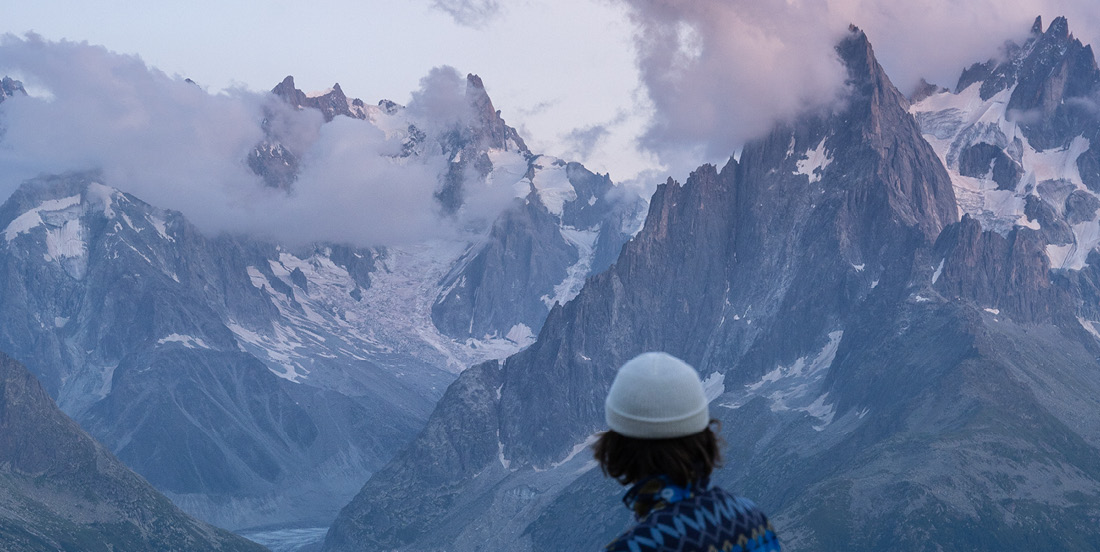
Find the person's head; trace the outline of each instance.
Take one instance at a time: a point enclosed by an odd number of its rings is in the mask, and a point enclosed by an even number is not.
[[[647,477],[665,475],[678,485],[687,485],[709,475],[713,469],[721,464],[720,439],[715,432],[719,422],[710,418],[708,405],[701,381],[692,367],[667,353],[652,352],[642,354],[623,365],[616,375],[605,402],[605,418],[610,429],[600,435],[593,448],[595,457],[604,473],[625,485],[635,483]]]

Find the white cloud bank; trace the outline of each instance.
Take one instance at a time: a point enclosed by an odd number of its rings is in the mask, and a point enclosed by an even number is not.
[[[46,41],[32,34],[23,38],[7,35],[0,38],[0,72],[23,80],[32,96],[12,98],[0,105],[0,198],[6,198],[20,183],[39,174],[86,170],[100,170],[105,183],[131,193],[159,207],[179,210],[206,233],[230,232],[255,234],[293,244],[317,241],[338,241],[370,246],[401,244],[452,234],[463,223],[441,217],[435,195],[446,160],[429,155],[417,160],[394,161],[403,144],[369,123],[341,117],[325,125],[318,110],[294,110],[270,94],[236,90],[214,95],[179,77],[169,77],[132,56],[119,55],[85,43]],[[271,118],[301,155],[301,172],[291,194],[265,187],[246,165],[247,154],[264,138],[261,125],[266,113],[277,113]],[[467,119],[463,81],[453,69],[435,69],[414,95],[408,111],[453,125]],[[500,210],[513,192],[507,185],[479,200]]]
[[[637,29],[634,42],[642,86],[650,105],[640,105],[639,109],[652,109],[654,114],[640,140],[640,146],[653,152],[679,177],[704,161],[722,163],[747,141],[765,134],[777,121],[787,120],[808,109],[829,105],[842,91],[844,76],[833,47],[851,23],[866,31],[885,70],[903,93],[912,92],[920,78],[952,88],[964,67],[994,57],[1006,40],[1024,40],[1035,17],[1042,14],[1045,25],[1061,14],[1068,17],[1072,31],[1087,44],[1100,39],[1100,11],[1093,0],[908,0],[904,2],[873,0],[788,0],[769,2],[754,0],[613,0],[623,6]]]

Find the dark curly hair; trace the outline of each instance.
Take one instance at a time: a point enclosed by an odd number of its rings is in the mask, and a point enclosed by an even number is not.
[[[605,475],[615,479],[624,485],[629,485],[651,476],[662,475],[669,477],[674,484],[686,486],[710,475],[714,468],[722,466],[721,449],[723,441],[717,434],[721,426],[719,420],[711,419],[707,428],[698,433],[682,437],[666,439],[641,439],[628,437],[611,430],[601,433],[592,448],[595,457]]]

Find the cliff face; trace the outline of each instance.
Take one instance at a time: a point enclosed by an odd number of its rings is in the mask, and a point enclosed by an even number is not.
[[[260,551],[263,547],[189,517],[92,439],[58,409],[38,382],[23,366],[0,352],[0,548],[10,552],[65,549],[71,550]]]

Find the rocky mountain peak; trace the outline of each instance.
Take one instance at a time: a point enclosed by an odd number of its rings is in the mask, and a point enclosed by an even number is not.
[[[822,144],[824,148],[852,152],[855,156],[851,162],[862,163],[867,159],[856,153],[869,147],[878,167],[866,182],[850,182],[849,186],[870,186],[858,195],[887,206],[904,225],[917,227],[930,244],[943,227],[958,220],[954,194],[948,175],[940,163],[933,161],[935,153],[921,137],[920,127],[908,112],[909,101],[893,84],[877,60],[872,46],[865,33],[854,26],[852,31],[840,41],[836,49],[848,73],[847,83],[849,91],[844,110],[821,123],[803,122],[803,126],[811,127],[823,124],[834,129]],[[907,144],[904,153],[896,149],[899,143]],[[873,217],[877,209],[869,209],[867,214]],[[872,237],[878,232],[867,232]]]
[[[270,91],[277,96],[283,98],[290,104],[294,106],[303,106],[305,99],[305,93],[296,88],[293,76],[289,75]]]
[[[1087,103],[1100,86],[1100,73],[1091,47],[1083,44],[1069,32],[1068,20],[1064,17],[1058,17],[1042,32],[1042,18],[1037,18],[1032,28],[1032,36],[1022,45],[1010,43],[1006,46],[1007,59],[1003,61],[991,60],[973,65],[962,73],[955,92],[960,92],[972,84],[981,82],[981,98],[984,102],[1002,91],[1013,89],[1008,102],[1008,109],[1013,112],[1023,132],[1039,150],[1066,146],[1069,140],[1080,134],[1084,126],[1078,120],[1088,116],[1087,109],[1076,100],[1083,100]]]
[[[467,75],[466,98],[473,112],[471,127],[475,140],[484,147],[512,150],[527,151],[527,148],[519,134],[512,128],[507,126],[499,110],[495,109],[480,77],[472,73]]]
[[[331,122],[338,114],[354,118],[365,119],[367,114],[361,109],[352,109],[353,105],[361,107],[365,104],[359,99],[349,100],[337,82],[331,88],[320,93],[308,94],[295,87],[293,76],[288,76],[271,90],[272,94],[284,99],[289,105],[300,108],[315,108],[322,112],[326,122]]]
[[[1059,16],[1052,21],[1045,34],[1050,38],[1056,40],[1066,40],[1071,38],[1069,31],[1068,22],[1067,18],[1063,16]],[[1041,19],[1037,19],[1036,23],[1041,24]]]
[[[7,76],[5,76],[0,82],[0,104],[8,97],[12,97],[18,94],[19,95],[26,96],[27,94],[21,81],[15,80]]]

